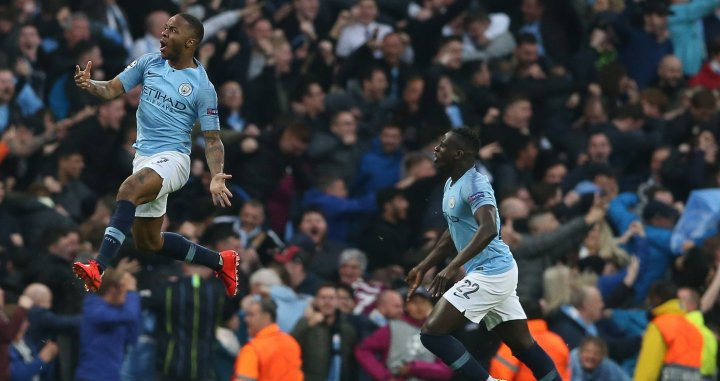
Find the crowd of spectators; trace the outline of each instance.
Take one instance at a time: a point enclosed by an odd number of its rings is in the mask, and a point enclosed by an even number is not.
[[[407,300],[404,274],[430,250],[447,225],[440,208],[445,177],[433,168],[432,149],[443,133],[463,125],[476,129],[483,140],[477,162],[492,181],[501,214],[503,240],[510,246],[520,269],[518,290],[535,339],[551,355],[564,380],[670,380],[699,373],[706,379],[715,379],[720,316],[720,164],[720,0],[144,0],[0,0],[0,381],[169,380],[308,380],[447,380],[460,378],[421,345],[417,333],[435,301],[423,289]],[[136,110],[145,95],[139,86],[113,101],[100,101],[75,88],[72,72],[92,61],[94,79],[111,79],[142,54],[157,52],[164,23],[176,12],[187,12],[203,20],[206,35],[196,55],[217,89],[232,208],[213,208],[201,134],[195,134],[190,179],[182,190],[170,195],[164,227],[216,250],[238,250],[242,275],[238,298],[228,299],[209,269],[171,261],[136,250],[129,236],[97,294],[87,294],[71,270],[71,262],[95,257],[114,205],[114,193],[133,167]],[[529,373],[484,325],[469,325],[454,334],[499,378],[525,380]]]

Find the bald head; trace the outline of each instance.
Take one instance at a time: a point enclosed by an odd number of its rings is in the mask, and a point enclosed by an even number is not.
[[[26,287],[23,294],[33,300],[34,305],[44,308],[48,309],[52,307],[52,292],[48,287],[43,284],[39,283],[32,283]]]
[[[394,290],[385,290],[378,296],[377,303],[377,310],[387,319],[398,319],[402,317],[404,305],[403,304],[403,299],[400,293]]]
[[[508,197],[501,202],[500,207],[500,213],[504,218],[513,220],[520,219],[526,219],[529,215],[529,209],[525,203],[520,199],[516,197]]]
[[[658,75],[663,83],[666,85],[676,86],[679,85],[683,78],[683,67],[682,63],[679,58],[673,55],[667,55],[663,57],[658,66]]]

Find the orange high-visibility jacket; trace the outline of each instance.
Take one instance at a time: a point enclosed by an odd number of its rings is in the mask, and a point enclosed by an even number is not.
[[[528,326],[531,334],[540,347],[545,350],[553,361],[561,378],[565,381],[570,381],[570,356],[568,346],[561,337],[549,330],[545,321],[541,319],[528,320]],[[535,380],[531,370],[518,359],[512,355],[511,350],[507,345],[502,344],[490,365],[490,373],[492,377],[511,381],[513,380],[518,381]]]
[[[265,381],[303,381],[303,375],[301,368],[301,354],[299,345],[293,337],[286,333],[282,332],[277,324],[272,324],[259,331],[241,350],[236,358],[234,376],[233,380],[242,381],[250,380]]]

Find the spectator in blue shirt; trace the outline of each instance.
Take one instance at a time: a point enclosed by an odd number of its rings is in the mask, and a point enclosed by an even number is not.
[[[400,178],[400,173],[404,156],[404,151],[402,147],[403,139],[403,133],[400,126],[392,124],[387,124],[382,127],[378,138],[373,141],[371,149],[360,158],[355,187],[358,194],[364,194],[373,193],[383,188],[394,185]]]
[[[120,381],[120,370],[124,357],[125,347],[135,341],[138,335],[140,320],[140,300],[137,292],[136,279],[127,272],[108,268],[103,275],[103,281],[97,294],[88,294],[85,298],[83,305],[83,318],[80,334],[80,356],[78,366],[75,375],[77,381]]]

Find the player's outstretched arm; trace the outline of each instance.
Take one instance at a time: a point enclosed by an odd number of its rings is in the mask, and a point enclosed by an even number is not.
[[[225,181],[233,176],[223,173],[224,165],[224,146],[220,138],[220,134],[218,130],[203,131],[205,143],[205,148],[206,160],[212,176],[210,187],[210,191],[212,198],[213,204],[217,206],[228,207],[231,205],[229,199],[233,195],[226,186]]]
[[[449,229],[446,229],[445,231],[438,240],[434,247],[426,257],[407,274],[406,282],[410,285],[407,297],[409,301],[416,288],[419,287],[426,272],[449,256],[456,253],[456,251]]]
[[[487,247],[494,238],[498,235],[498,231],[495,218],[496,210],[494,206],[490,205],[485,205],[478,208],[474,214],[474,216],[478,224],[478,228],[468,244],[463,248],[443,270],[436,275],[431,284],[428,290],[433,296],[437,297],[441,296],[453,283],[460,272],[463,265]]]
[[[118,78],[116,77],[109,81],[98,81],[90,79],[92,65],[92,61],[89,60],[84,70],[79,69],[81,68],[77,64],[76,67],[74,79],[77,86],[95,96],[108,100],[113,99],[121,95],[124,91],[122,84]]]

